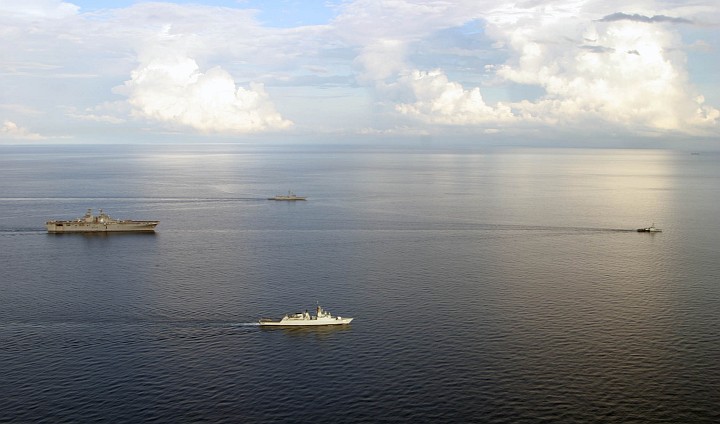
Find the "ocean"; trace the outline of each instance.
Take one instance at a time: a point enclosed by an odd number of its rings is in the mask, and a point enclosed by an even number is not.
[[[345,423],[456,422],[510,423],[563,422],[719,422],[720,414],[720,154],[658,150],[522,149],[254,144],[124,145],[0,146],[0,423],[112,422]],[[80,218],[88,208],[101,209],[117,219],[160,220],[155,234],[46,234],[45,220]],[[263,330],[256,321],[314,308],[318,303],[334,314],[355,318],[349,327]],[[309,199],[304,202],[272,202],[266,198],[290,190]],[[637,233],[654,222],[663,233]]]

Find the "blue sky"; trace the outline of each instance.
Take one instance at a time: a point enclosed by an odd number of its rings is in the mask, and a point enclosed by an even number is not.
[[[226,141],[241,140],[376,139],[393,140],[422,137],[531,144],[533,140],[555,140],[562,144],[602,143],[604,139],[639,140],[643,146],[697,143],[720,149],[720,7],[715,0],[698,0],[690,4],[679,0],[539,0],[530,2],[361,0],[357,1],[176,1],[172,2],[27,0],[23,2],[0,0],[0,144],[44,143]]]

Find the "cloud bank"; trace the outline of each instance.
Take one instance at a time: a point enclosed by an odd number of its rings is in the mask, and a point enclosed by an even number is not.
[[[717,129],[720,113],[716,108],[705,104],[704,98],[689,82],[682,40],[672,28],[657,24],[664,23],[690,23],[689,19],[665,17],[661,15],[650,17],[617,13],[596,21],[573,17],[578,11],[566,9],[567,17],[557,14],[548,14],[543,7],[509,10],[487,15],[488,32],[499,46],[508,51],[508,58],[504,63],[490,66],[494,73],[495,83],[541,87],[544,92],[539,98],[489,104],[482,97],[483,86],[465,88],[460,83],[451,81],[441,70],[414,70],[398,77],[397,85],[406,87],[413,94],[413,101],[399,103],[394,107],[397,112],[425,123],[452,125],[500,126],[538,124],[597,131],[609,125],[637,133],[667,131],[695,134],[710,134]]]
[[[18,5],[0,1],[0,75],[1,102],[18,106],[3,111],[0,119],[59,134],[74,133],[72,125],[101,133],[108,128],[147,135],[183,132],[207,135],[276,133],[293,134],[476,134],[480,135],[568,132],[602,134],[720,136],[720,93],[713,70],[720,66],[719,46],[720,6],[713,0],[698,0],[692,3],[658,0],[539,0],[528,2],[500,2],[487,0],[429,1],[399,0],[358,0],[307,6],[325,8],[326,22],[312,25],[274,26],[271,12],[246,8],[242,2],[227,7],[151,2],[89,10],[58,0],[29,0]],[[6,127],[3,134],[20,134],[23,130]]]

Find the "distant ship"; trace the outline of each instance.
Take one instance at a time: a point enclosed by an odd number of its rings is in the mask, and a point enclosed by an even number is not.
[[[662,230],[658,228],[656,228],[654,223],[649,227],[637,229],[637,232],[649,232],[653,233],[658,232],[662,232]]]
[[[293,193],[294,192],[288,191],[288,195],[277,195],[268,199],[268,200],[287,201],[298,201],[305,200],[308,198],[306,197],[298,196]]]
[[[311,316],[308,311],[291,314],[286,314],[281,320],[277,321],[270,319],[259,319],[259,326],[312,326],[339,325],[350,324],[353,318],[334,317],[328,312],[318,305],[316,309],[316,316]]]
[[[115,220],[101,210],[100,208],[99,215],[93,216],[92,209],[88,209],[84,216],[75,220],[66,221],[64,220],[53,220],[46,222],[46,228],[49,233],[74,233],[97,232],[153,232],[160,221]]]

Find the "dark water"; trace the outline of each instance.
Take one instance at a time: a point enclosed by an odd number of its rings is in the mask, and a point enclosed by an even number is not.
[[[584,150],[471,151],[212,145],[208,146],[132,146],[0,147],[0,422],[529,422],[717,422],[720,418],[720,155],[658,151]],[[156,235],[47,235],[43,226],[45,220],[78,218],[88,208],[102,208],[116,218],[161,220]],[[253,322],[314,306],[317,300],[335,314],[355,317],[351,327],[262,331]],[[287,203],[263,200],[291,189],[310,198],[307,202]],[[654,222],[665,232],[643,235],[633,230]]]

